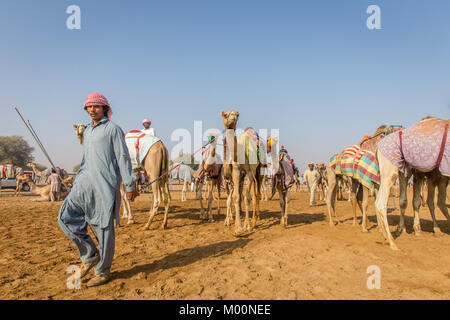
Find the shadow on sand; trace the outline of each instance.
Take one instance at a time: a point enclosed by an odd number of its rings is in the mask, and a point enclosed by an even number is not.
[[[186,266],[209,257],[218,257],[232,253],[236,249],[245,247],[251,240],[247,238],[240,238],[234,241],[224,241],[208,245],[184,249],[170,254],[161,259],[153,261],[152,263],[136,266],[129,270],[119,271],[113,273],[113,279],[126,279],[143,272],[143,273],[148,274],[161,270]]]

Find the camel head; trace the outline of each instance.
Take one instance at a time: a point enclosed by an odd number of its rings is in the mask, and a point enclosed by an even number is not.
[[[73,124],[74,129],[75,127],[75,132],[81,145],[83,145],[83,138],[84,132],[87,126],[83,124]]]
[[[221,113],[222,118],[223,116],[225,129],[236,129],[237,121],[238,121],[239,113],[238,111],[234,111],[230,110],[225,112],[223,110]]]

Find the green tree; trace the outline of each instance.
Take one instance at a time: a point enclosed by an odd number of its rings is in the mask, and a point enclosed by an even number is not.
[[[25,167],[27,163],[32,162],[34,158],[31,153],[35,150],[20,136],[0,136],[0,164],[11,163],[20,167]]]

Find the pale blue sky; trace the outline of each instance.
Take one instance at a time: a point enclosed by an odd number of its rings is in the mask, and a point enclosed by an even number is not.
[[[56,0],[38,1],[0,0],[0,135],[22,135],[36,149],[35,155],[38,162],[49,165],[12,108],[16,105],[26,118],[30,120],[55,163],[70,170],[81,160],[81,151],[72,128],[73,123],[88,122],[89,118],[82,108],[85,97],[92,92],[101,92],[110,100],[114,113],[113,120],[126,131],[140,128],[143,117],[150,118],[159,135],[170,149],[175,143],[170,141],[170,135],[177,127],[193,131],[194,120],[202,120],[204,128],[223,128],[220,110],[237,109],[240,113],[239,127],[279,128],[282,141],[303,171],[308,161],[325,162],[335,153],[369,135],[381,124],[410,126],[426,115],[450,118],[450,0],[413,1],[348,0],[342,1],[309,0],[281,1],[218,0],[202,1],[116,1]],[[66,9],[71,3],[81,7],[81,30],[67,30],[66,25]],[[380,5],[382,30],[368,30],[366,26],[366,8],[373,4]]]

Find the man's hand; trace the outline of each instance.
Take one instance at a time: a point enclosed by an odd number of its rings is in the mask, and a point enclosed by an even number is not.
[[[139,197],[139,193],[135,190],[131,192],[127,192],[127,196],[129,200],[133,202],[138,195]]]

